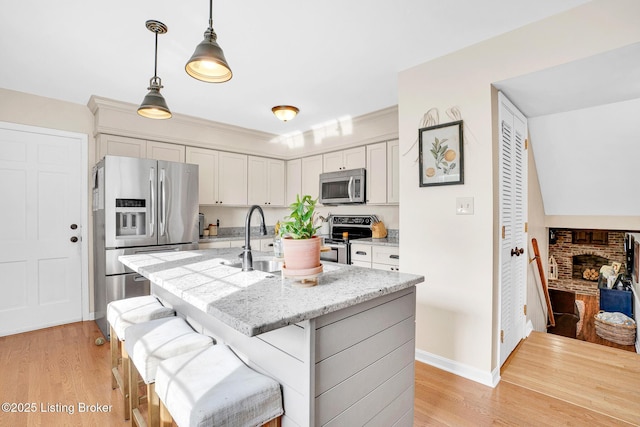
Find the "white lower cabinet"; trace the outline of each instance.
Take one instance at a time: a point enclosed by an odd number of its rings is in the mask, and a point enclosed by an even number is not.
[[[266,238],[264,239],[260,239],[260,251],[265,252],[272,252],[274,251],[274,247],[273,242],[274,244],[274,239],[272,238]]]
[[[399,248],[395,246],[372,246],[372,268],[377,269],[395,271],[399,271]]]
[[[399,271],[399,248],[396,246],[383,246],[351,243],[351,264],[357,266],[376,269],[392,271]]]
[[[362,267],[371,268],[372,252],[372,246],[370,245],[352,243],[350,246],[351,256],[351,264]]]

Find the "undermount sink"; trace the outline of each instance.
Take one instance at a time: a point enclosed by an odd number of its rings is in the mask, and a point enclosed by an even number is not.
[[[253,260],[253,269],[270,273],[282,271],[283,261],[279,260],[267,259],[261,259],[263,260],[257,259],[259,260]],[[231,267],[242,268],[242,262],[237,262],[239,263],[227,264]]]

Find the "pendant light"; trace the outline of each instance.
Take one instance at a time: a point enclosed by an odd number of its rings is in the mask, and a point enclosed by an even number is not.
[[[278,106],[272,107],[272,111],[277,118],[285,122],[294,118],[299,113],[299,109],[297,107],[288,105],[282,105]]]
[[[194,78],[205,82],[218,83],[226,82],[232,78],[232,72],[225,58],[223,51],[217,42],[217,35],[213,29],[212,12],[212,6],[213,0],[210,1],[209,26],[204,34],[204,39],[196,48],[191,58],[188,62],[185,67],[186,72]]]
[[[150,80],[149,92],[144,98],[136,113],[144,117],[154,119],[170,119],[172,115],[163,96],[159,93],[162,87],[161,80],[157,75],[157,56],[158,34],[165,34],[168,30],[167,25],[155,20],[148,20],[146,23],[146,28],[155,33],[154,75]]]

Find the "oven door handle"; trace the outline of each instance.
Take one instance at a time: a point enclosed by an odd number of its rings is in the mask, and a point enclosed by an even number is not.
[[[327,247],[333,249],[346,248],[346,245],[344,244],[338,244],[326,243],[322,246]]]

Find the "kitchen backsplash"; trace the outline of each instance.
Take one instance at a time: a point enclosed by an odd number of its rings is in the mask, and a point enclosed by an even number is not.
[[[330,214],[337,214],[346,215],[353,214],[357,215],[370,214],[377,215],[380,220],[383,221],[389,233],[399,228],[399,206],[363,205],[351,206],[319,206],[316,210],[317,214],[326,217]],[[244,233],[244,224],[249,207],[230,207],[204,206],[200,206],[200,212],[205,215],[205,224],[216,224],[216,220],[220,219],[220,228],[238,228],[242,230],[241,235]],[[267,224],[273,227],[277,221],[282,221],[290,213],[288,208],[263,207],[263,210]],[[259,216],[254,212],[251,224],[252,227],[259,225]]]
[[[220,227],[217,237],[244,237],[244,227]],[[388,234],[387,237],[396,239],[399,238],[399,229],[387,229]],[[250,229],[251,235],[252,237],[260,235],[260,226],[252,226]],[[267,232],[269,236],[273,236],[275,232],[274,231],[274,226],[267,226]]]

